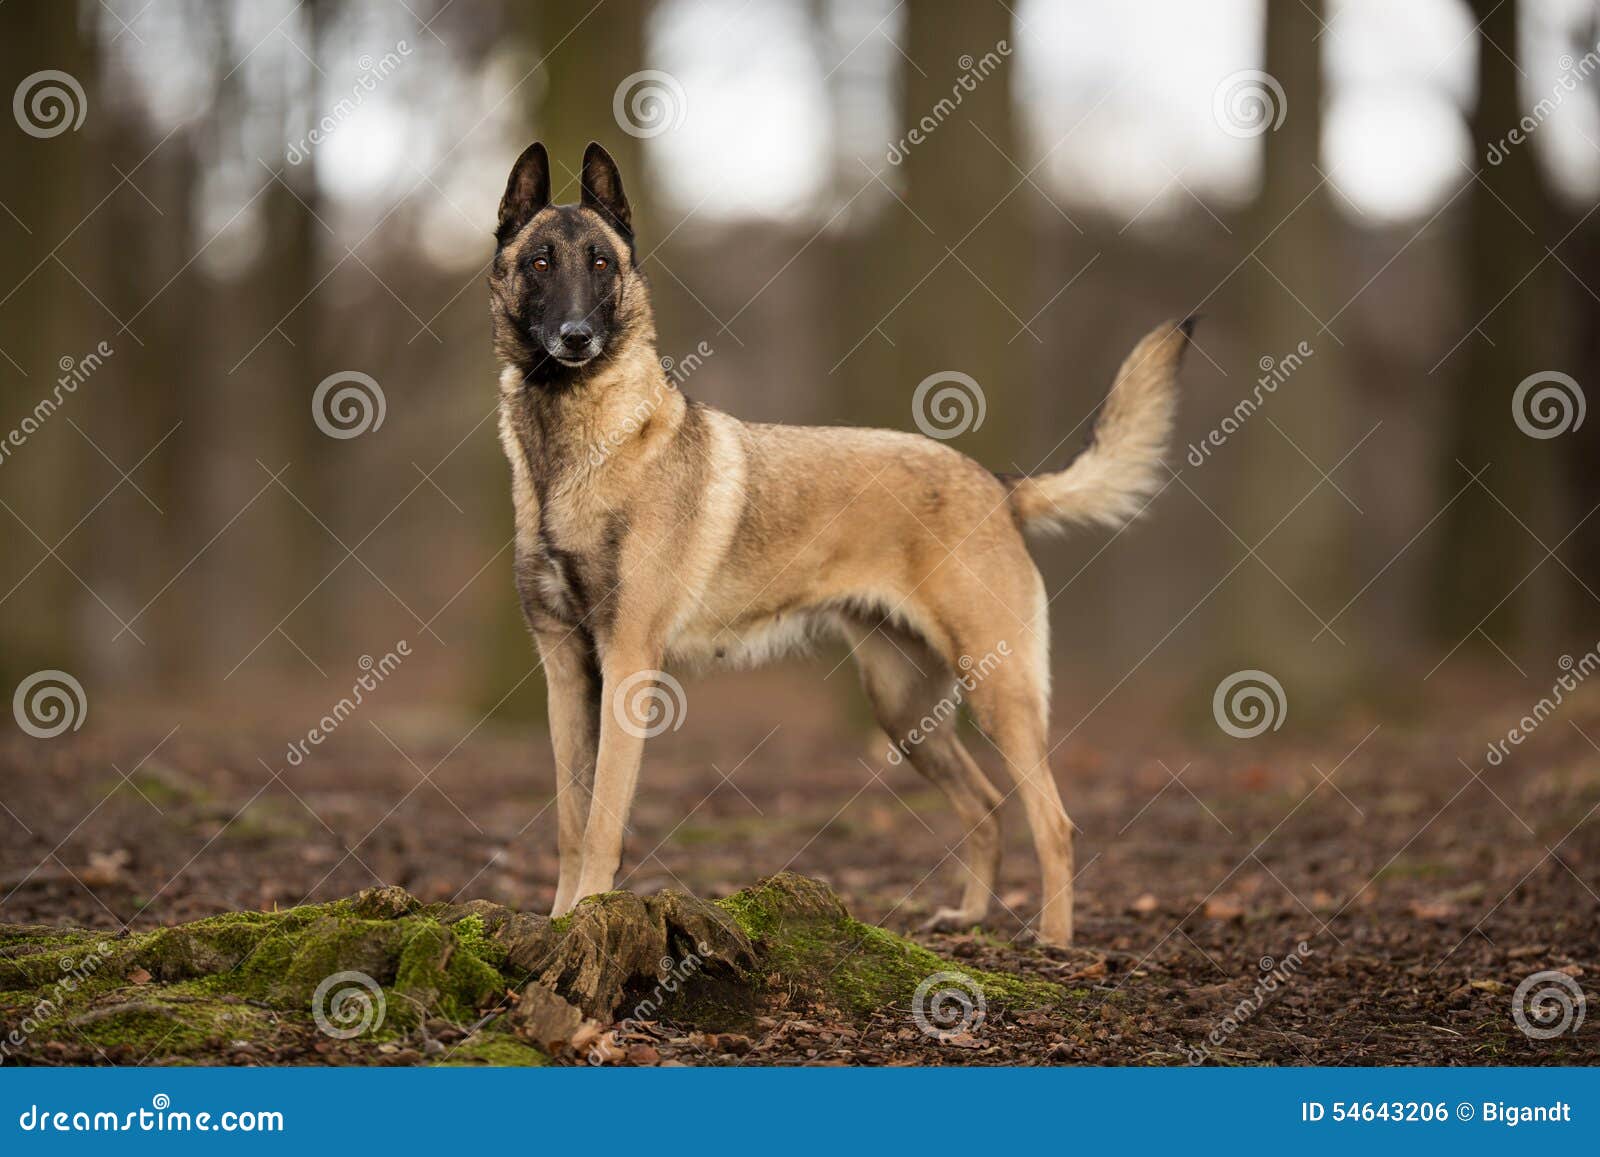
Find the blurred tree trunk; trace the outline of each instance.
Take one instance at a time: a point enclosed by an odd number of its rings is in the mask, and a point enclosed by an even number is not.
[[[1541,584],[1528,584],[1508,598],[1537,559],[1532,539],[1500,505],[1494,494],[1532,526],[1559,450],[1523,434],[1512,417],[1510,400],[1518,384],[1532,373],[1553,368],[1550,316],[1542,307],[1542,278],[1529,275],[1540,262],[1546,240],[1533,231],[1545,223],[1545,196],[1531,143],[1509,148],[1500,164],[1483,166],[1469,196],[1466,256],[1467,314],[1476,327],[1449,364],[1459,376],[1437,467],[1441,504],[1482,468],[1484,487],[1469,486],[1442,517],[1436,541],[1433,624],[1444,644],[1452,646],[1466,638],[1473,648],[1512,647],[1527,624],[1523,610]],[[1518,4],[1474,0],[1474,14],[1479,18],[1478,99],[1470,134],[1476,142],[1500,141],[1522,116],[1517,65],[1507,55],[1518,47]]]
[[[551,3],[514,6],[511,32],[523,42],[528,66],[539,65],[522,86],[524,128],[506,159],[506,170],[522,147],[536,139],[543,141],[550,155],[552,195],[560,203],[579,201],[581,163],[587,143],[599,140],[618,164],[630,203],[642,268],[650,274],[648,255],[661,241],[660,225],[647,192],[641,139],[623,130],[612,113],[617,88],[645,67],[645,37],[653,0],[613,0],[597,13],[588,6]],[[543,678],[525,678],[538,662],[511,578],[512,553],[508,550],[496,572],[501,578],[486,626],[477,696],[481,708],[504,720],[543,720],[547,708]],[[486,482],[509,495],[509,472],[497,442],[487,436],[482,443],[482,469]],[[654,295],[659,332],[672,333],[671,294]],[[512,534],[509,498],[487,535],[500,543]]]
[[[92,537],[95,549],[84,570],[89,582],[115,605],[140,606],[171,579],[198,547],[189,547],[196,512],[194,488],[185,478],[186,455],[204,452],[188,437],[189,406],[197,391],[195,330],[185,323],[194,316],[192,282],[179,271],[198,247],[193,216],[199,172],[190,136],[177,133],[157,147],[134,105],[107,102],[106,116],[111,122],[104,151],[115,172],[130,174],[130,182],[107,201],[92,220],[100,242],[96,278],[109,305],[129,328],[106,327],[115,387],[80,424],[130,477],[79,534]],[[179,599],[163,599],[151,608],[137,629],[148,644],[135,655],[93,641],[104,665],[118,665],[125,676],[174,682],[194,675],[196,622],[192,607]],[[90,473],[99,489],[109,488],[116,476],[101,462]]]
[[[601,142],[619,165],[632,206],[642,253],[654,244],[639,215],[650,210],[649,198],[643,198],[642,140],[621,128],[613,114],[614,97],[625,80],[644,69],[644,43],[652,0],[609,0],[604,8],[591,14],[589,5],[550,3],[517,7],[523,35],[540,67],[520,91],[527,93],[528,140],[542,139],[550,155],[552,194],[559,203],[579,200],[579,176],[584,149],[591,140]]]
[[[318,302],[315,291],[328,263],[320,249],[331,237],[322,220],[325,208],[318,184],[315,148],[295,165],[274,158],[272,167],[282,171],[261,199],[268,233],[267,307],[279,329],[262,348],[270,375],[268,390],[283,399],[276,439],[283,449],[277,460],[265,463],[275,472],[289,463],[280,480],[296,497],[275,488],[262,499],[263,513],[275,523],[275,534],[261,538],[273,555],[256,574],[276,579],[265,593],[270,611],[263,621],[274,622],[339,563],[345,552],[316,519],[352,544],[360,537],[341,513],[340,492],[329,480],[331,470],[345,476],[354,445],[324,436],[313,418],[312,397],[317,386],[329,373],[366,370],[324,342],[326,301]],[[352,559],[282,626],[295,644],[286,652],[275,652],[275,659],[306,674],[305,658],[291,652],[301,649],[325,669],[338,658],[329,654],[329,643],[337,639],[339,591],[367,579]],[[328,93],[312,62],[320,68],[331,9],[328,0],[308,0],[300,10],[304,24],[295,37],[308,57],[301,83],[287,75],[280,96],[285,129],[312,124],[322,113]],[[262,472],[255,485],[268,481]]]
[[[1566,524],[1559,528],[1556,539],[1546,538],[1549,546],[1600,503],[1600,414],[1587,416],[1583,425],[1560,439],[1565,455],[1566,484],[1569,495]],[[1586,293],[1572,294],[1574,315],[1570,329],[1573,361],[1570,372],[1587,391],[1589,400],[1600,406],[1600,398],[1593,387],[1600,382],[1600,303]],[[1600,511],[1587,519],[1558,554],[1568,561],[1580,579],[1593,593],[1600,594]],[[1587,285],[1600,285],[1600,223],[1591,217],[1581,228],[1565,251],[1573,255],[1568,261]],[[1574,595],[1572,625],[1593,639],[1600,630],[1600,604],[1581,590]]]
[[[1230,525],[1250,548],[1266,538],[1258,559],[1247,559],[1226,586],[1235,662],[1270,672],[1308,709],[1320,709],[1346,689],[1366,657],[1359,625],[1353,615],[1332,626],[1342,642],[1321,628],[1359,586],[1350,563],[1361,517],[1334,486],[1324,483],[1292,513],[1288,513],[1321,478],[1306,458],[1329,471],[1366,431],[1352,428],[1344,363],[1332,318],[1343,305],[1337,219],[1320,170],[1323,98],[1321,0],[1266,6],[1265,71],[1283,87],[1283,123],[1263,133],[1263,181],[1249,224],[1251,239],[1262,239],[1249,272],[1252,362],[1231,380],[1238,398],[1254,397],[1261,376],[1281,377],[1227,449],[1239,454]],[[1219,524],[1233,556],[1247,549]],[[1352,475],[1334,475],[1333,482],[1348,492]],[[1266,116],[1275,118],[1281,104],[1274,98]],[[1303,358],[1297,351],[1302,341],[1313,352]],[[1342,325],[1354,335],[1353,318]]]
[[[983,423],[974,407],[970,423],[958,408],[932,415],[930,424],[940,430],[968,426],[952,443],[995,469],[1011,469],[1025,439],[1030,391],[1022,379],[1032,362],[1025,352],[1036,340],[1022,328],[1035,309],[1027,297],[1033,284],[1028,187],[1013,191],[1030,165],[1021,157],[1012,93],[1014,61],[1012,15],[1003,3],[982,2],[957,5],[913,4],[906,6],[899,131],[924,130],[924,139],[901,148],[904,204],[887,207],[893,247],[869,272],[892,292],[886,310],[910,293],[882,326],[894,349],[895,373],[866,386],[899,410],[893,425],[913,429],[913,394],[930,374],[967,373],[982,391]],[[885,339],[873,335],[863,349]]]
[[[92,21],[80,23],[77,4],[10,4],[0,10],[0,87],[9,96],[43,68],[67,72],[88,98],[57,110],[70,120],[84,110],[84,125],[41,139],[8,122],[0,178],[0,366],[0,437],[19,427],[41,401],[55,398],[63,358],[78,359],[114,327],[63,267],[81,258],[85,245],[66,240],[117,178],[101,163],[90,163],[90,147],[104,130],[98,83],[98,50]],[[23,577],[46,550],[12,515],[0,509],[6,558],[0,566],[0,595],[19,584],[0,609],[0,690],[8,698],[19,679],[42,667],[62,668],[89,679],[82,665],[86,633],[113,635],[120,629],[55,560],[46,558],[24,582]],[[93,391],[107,385],[90,379],[62,402],[22,447],[11,447],[0,469],[0,497],[52,547],[99,495],[88,495],[81,469],[93,452],[68,425],[67,417],[90,409]],[[82,557],[83,541],[76,536],[61,549],[69,564]],[[125,634],[116,646],[137,649],[138,643]],[[119,615],[131,615],[133,607],[113,603]],[[104,367],[108,376],[116,373],[115,362]],[[41,81],[27,90],[38,94]]]

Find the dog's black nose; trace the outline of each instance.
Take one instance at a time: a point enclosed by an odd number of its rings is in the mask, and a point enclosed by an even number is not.
[[[586,322],[567,322],[561,324],[559,332],[562,343],[568,349],[575,352],[584,350],[593,339],[593,328]]]

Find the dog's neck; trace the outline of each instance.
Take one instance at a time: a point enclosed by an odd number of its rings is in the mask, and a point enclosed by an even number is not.
[[[671,383],[657,355],[654,340],[630,340],[623,352],[561,390],[551,390],[528,384],[516,366],[505,366],[500,381],[502,403],[510,412],[524,451],[555,470],[585,472],[603,470],[623,447],[634,447],[632,458],[637,459],[637,443],[665,444],[681,425],[689,404]]]

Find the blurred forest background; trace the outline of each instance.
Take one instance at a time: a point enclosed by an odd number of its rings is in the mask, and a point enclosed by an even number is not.
[[[1188,366],[1173,482],[1134,529],[1041,546],[1070,723],[1112,697],[1137,705],[1185,697],[1204,713],[1219,674],[1244,666],[1274,672],[1300,712],[1362,700],[1402,704],[1433,675],[1491,671],[1547,687],[1559,654],[1588,651],[1600,630],[1600,419],[1576,420],[1600,358],[1600,75],[1600,7],[1583,0],[1320,0],[1100,3],[1083,0],[367,0],[9,2],[0,7],[0,79],[14,109],[0,134],[0,469],[0,685],[47,667],[73,672],[94,704],[180,702],[244,716],[281,697],[336,701],[371,657],[410,644],[393,696],[467,719],[536,719],[543,692],[512,592],[507,474],[494,433],[495,382],[484,287],[495,210],[512,159],[533,138],[551,146],[561,200],[573,200],[583,144],[600,139],[622,163],[656,300],[661,354],[689,366],[684,391],[750,419],[914,428],[912,392],[930,373],[961,371],[981,384],[986,416],[952,443],[997,470],[1045,469],[1069,458],[1124,352],[1160,318],[1204,314]],[[339,373],[367,374],[382,392],[383,420],[355,438],[328,437],[315,419],[317,385]],[[1570,375],[1557,436],[1531,436],[1514,413],[1519,383],[1552,372]],[[42,128],[26,98],[45,69],[67,74],[70,127]],[[1252,395],[1264,400],[1220,444],[1192,452]]]

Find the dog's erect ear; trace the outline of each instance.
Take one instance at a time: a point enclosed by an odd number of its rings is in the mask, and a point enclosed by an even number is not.
[[[504,245],[536,214],[550,202],[551,190],[548,155],[542,143],[536,142],[526,148],[513,166],[500,207],[496,237],[499,244]]]
[[[626,238],[631,241],[632,235],[631,213],[624,193],[620,172],[608,152],[598,142],[591,142],[587,147],[583,161],[581,179],[581,205],[599,213]]]

